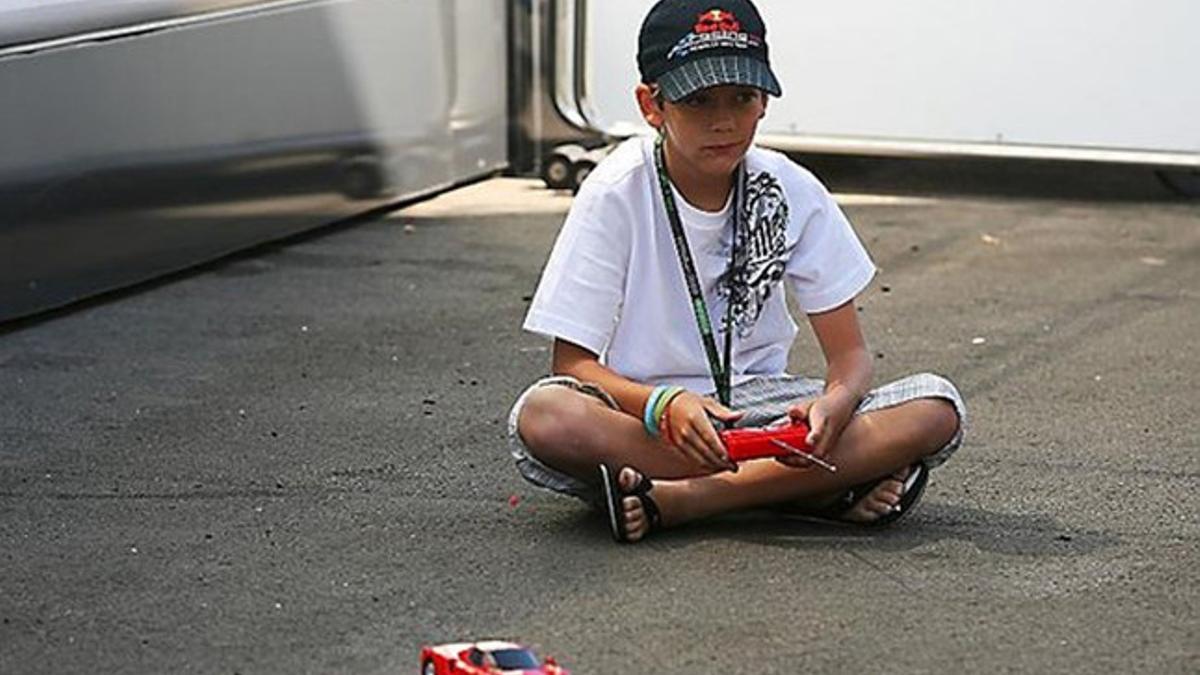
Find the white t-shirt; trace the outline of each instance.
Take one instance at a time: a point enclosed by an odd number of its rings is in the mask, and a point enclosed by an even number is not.
[[[569,341],[596,353],[605,365],[623,376],[642,383],[679,385],[700,393],[711,393],[715,388],[664,207],[653,160],[654,138],[638,136],[623,143],[596,167],[578,193],[550,255],[524,324],[526,330]],[[733,384],[755,376],[783,374],[797,327],[787,309],[782,280],[790,279],[800,309],[814,314],[843,305],[863,290],[875,274],[875,267],[835,201],[813,175],[781,154],[753,147],[747,154],[748,187],[743,209],[741,254],[731,294],[722,279],[729,269],[732,232],[729,202],[720,213],[704,212],[687,203],[676,190],[675,197],[710,315],[719,354],[724,352],[724,321],[729,295],[733,295]]]

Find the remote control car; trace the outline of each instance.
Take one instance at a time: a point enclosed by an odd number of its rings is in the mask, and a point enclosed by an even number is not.
[[[471,643],[456,643],[424,647],[421,652],[421,675],[497,675],[501,674],[550,675],[569,675],[569,671],[560,667],[551,656],[541,661],[531,649],[516,643],[494,640]]]

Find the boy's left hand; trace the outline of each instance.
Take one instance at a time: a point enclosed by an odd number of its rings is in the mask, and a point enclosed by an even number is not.
[[[727,423],[734,422],[745,413],[728,409],[715,400],[685,391],[671,400],[660,424],[660,433],[666,445],[681,452],[698,466],[709,472],[715,473],[726,470],[737,472],[738,465],[729,458],[727,452],[713,424],[713,418]]]
[[[851,419],[858,402],[844,390],[830,391],[817,398],[800,402],[788,409],[789,417],[795,422],[805,422],[810,430],[806,440],[812,448],[812,454],[823,459],[836,445],[845,427]],[[779,462],[798,468],[807,468],[812,466],[811,462],[798,456],[776,458]]]

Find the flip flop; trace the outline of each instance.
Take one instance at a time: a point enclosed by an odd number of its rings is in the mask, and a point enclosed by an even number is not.
[[[621,492],[618,480],[619,471],[615,474],[605,465],[601,464],[599,468],[604,494],[605,506],[609,521],[610,531],[615,541],[619,543],[631,543],[625,528],[623,498],[629,496],[635,497],[640,501],[649,523],[648,533],[657,529],[661,521],[660,512],[655,501],[650,495],[653,485],[649,478],[633,467],[621,467],[633,469],[640,479],[629,493]]]
[[[852,487],[830,504],[816,508],[786,506],[780,509],[784,514],[820,523],[852,526],[866,528],[882,528],[893,524],[905,517],[914,509],[923,494],[928,481],[929,471],[921,461],[911,465],[909,475],[904,482],[898,508],[872,521],[862,522],[846,520],[846,513],[884,481],[891,479],[890,474]]]

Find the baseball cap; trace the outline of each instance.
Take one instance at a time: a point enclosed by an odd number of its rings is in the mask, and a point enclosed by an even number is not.
[[[651,9],[644,20],[639,33],[638,63],[643,83],[657,83],[667,100],[676,102],[701,89],[724,84],[737,84],[755,87],[777,97],[782,94],[781,88],[769,65],[766,29],[758,10],[749,0],[659,0]]]

